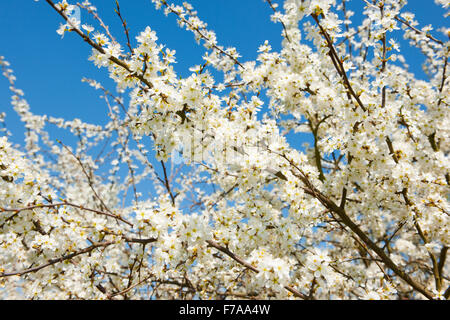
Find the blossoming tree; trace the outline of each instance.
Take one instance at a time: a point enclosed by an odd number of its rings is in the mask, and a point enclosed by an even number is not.
[[[281,9],[274,1],[265,0],[273,12],[272,19],[282,25],[282,50],[274,53],[268,41],[260,46],[257,61],[241,61],[237,49],[223,47],[189,3],[175,4],[165,0],[151,1],[167,15],[176,15],[180,26],[190,31],[205,48],[203,65],[192,67],[190,77],[178,77],[173,67],[175,52],[158,44],[156,33],[148,26],[134,40],[117,3],[117,14],[123,23],[127,41],[121,45],[105,25],[95,7],[88,1],[77,3],[44,1],[63,19],[57,33],[75,32],[92,50],[91,61],[107,71],[118,87],[116,95],[92,79],[83,80],[101,92],[109,110],[109,122],[103,126],[33,114],[21,90],[15,87],[15,77],[4,57],[0,62],[13,94],[11,103],[28,130],[24,147],[14,147],[5,133],[0,139],[0,297],[10,299],[22,297],[45,299],[201,299],[245,298],[268,299],[443,299],[450,297],[449,267],[446,258],[450,243],[449,168],[450,137],[448,60],[450,47],[450,29],[442,28],[433,35],[430,27],[423,27],[404,8],[406,0],[354,0],[365,4],[360,25],[353,21],[347,0],[285,0]],[[409,70],[392,33],[401,31],[405,39],[423,52],[429,81],[418,80]],[[74,147],[49,137],[46,126],[66,128],[79,139]],[[294,148],[285,137],[293,132],[310,133],[313,143],[301,149]],[[85,25],[71,13],[76,9],[94,17],[98,26]],[[150,181],[156,192],[149,196],[140,187]],[[447,11],[449,4],[444,0],[435,0]],[[222,72],[223,82],[213,78]]]

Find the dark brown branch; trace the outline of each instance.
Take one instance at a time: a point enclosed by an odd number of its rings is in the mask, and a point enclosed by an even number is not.
[[[284,31],[285,37],[288,41],[289,42],[291,42],[290,38],[289,38],[286,26],[282,20],[281,19],[279,20],[282,25]],[[272,3],[272,1],[270,0],[266,0],[270,7],[273,11],[275,13],[277,12],[276,9]]]
[[[132,71],[128,65],[123,61],[111,55],[108,59],[112,62],[119,66],[123,68],[131,74],[129,75],[138,79],[150,88],[153,88],[153,85],[145,78],[143,74],[138,74]],[[79,29],[72,26],[72,30],[76,32],[86,42],[100,53],[105,54],[105,50],[101,46],[97,44]],[[66,14],[61,10],[59,10],[51,0],[45,0],[68,24],[69,20]]]
[[[319,27],[323,36],[324,36],[326,41],[329,48],[329,54],[336,69],[343,79],[345,86],[349,93],[356,101],[363,111],[366,111],[366,109],[359,97],[354,91],[349,81],[341,60],[338,55],[335,49],[332,41],[326,30],[325,31],[320,23],[318,16],[313,14],[312,16],[315,21]]]
[[[405,25],[416,32],[418,34],[422,34],[426,36],[429,39],[441,45],[443,45],[445,44],[441,41],[435,38],[429,34],[421,31],[411,25],[405,20],[397,16],[393,17],[398,21]]]
[[[4,208],[0,207],[0,212],[14,212],[14,217],[18,214],[23,211],[36,209],[43,208],[51,208],[63,206],[68,206],[77,208],[83,210],[92,212],[98,214],[108,216],[121,221],[127,224],[133,228],[133,224],[129,222],[120,216],[94,209],[84,207],[82,206],[65,201],[60,203],[46,204],[39,204],[22,208]]]
[[[361,228],[353,222],[344,209],[343,209],[338,206],[331,200],[314,187],[302,170],[283,154],[278,154],[289,162],[295,169],[299,171],[301,175],[298,176],[305,185],[304,191],[319,200],[325,207],[338,215],[343,224],[350,228],[368,248],[374,251],[383,261],[385,265],[389,268],[397,275],[416,290],[429,299],[433,299],[434,295],[422,285],[414,280],[410,276],[397,266],[387,254],[371,240]]]
[[[127,288],[119,292],[115,292],[111,294],[108,295],[108,298],[112,298],[118,295],[123,295],[130,291],[136,287],[142,284],[150,279],[153,275],[147,277],[135,284],[130,286]]]
[[[170,183],[168,179],[166,168],[164,161],[161,160],[161,164],[163,169],[164,179],[164,184],[171,199],[172,205],[175,205],[175,198],[172,192],[170,187]]]
[[[79,255],[91,252],[92,251],[97,248],[106,247],[110,245],[115,243],[115,241],[105,242],[95,243],[88,247],[79,251],[63,256],[59,258],[50,260],[46,263],[40,266],[35,267],[19,271],[16,271],[8,273],[4,273],[0,274],[0,278],[14,276],[21,276],[25,274],[36,272],[47,267],[63,261],[71,259]]]
[[[134,51],[131,45],[130,37],[129,34],[129,30],[126,21],[122,16],[118,0],[116,0],[116,9],[115,11],[122,23],[123,28],[126,35],[127,41],[127,45],[129,49],[131,54],[133,54]]]
[[[257,273],[261,272],[256,268],[238,256],[236,255],[228,249],[218,244],[211,240],[207,240],[206,242],[211,246],[222,252],[227,255],[240,264],[244,266],[252,271],[256,273]],[[304,294],[289,286],[285,286],[286,291],[287,290],[296,296],[305,300],[312,299],[312,298]]]
[[[188,20],[183,17],[181,17],[179,13],[175,11],[168,5],[166,1],[163,1],[163,5],[165,5],[169,10],[171,12],[178,16],[185,24],[189,26],[189,28],[197,33],[200,37],[206,41],[208,41],[208,38],[201,32],[199,28],[193,26]],[[211,46],[222,54],[230,58],[236,64],[243,69],[245,69],[243,65],[235,58],[225,51],[216,45],[210,43]]]
[[[386,137],[386,142],[388,146],[390,153],[390,154],[395,162],[396,163],[398,164],[399,160],[395,151],[393,147],[393,144],[390,138],[388,137]]]
[[[444,246],[441,250],[439,258],[438,269],[439,273],[442,279],[443,275],[443,267],[444,267],[447,255],[448,247],[446,246]]]

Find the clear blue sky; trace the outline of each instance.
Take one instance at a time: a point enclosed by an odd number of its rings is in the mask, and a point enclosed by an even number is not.
[[[66,33],[64,40],[55,32],[62,19],[42,0],[38,2],[31,0],[2,0],[0,4],[0,54],[10,61],[18,79],[17,86],[23,89],[34,113],[43,114],[70,119],[77,118],[93,123],[106,123],[106,107],[98,97],[99,93],[80,80],[84,77],[93,78],[100,81],[110,90],[115,87],[109,79],[105,69],[98,69],[87,60],[91,49],[76,34]],[[196,8],[200,16],[217,34],[220,44],[227,46],[235,46],[243,57],[240,61],[246,61],[255,58],[257,49],[266,39],[270,41],[274,49],[279,49],[281,26],[270,21],[271,10],[263,0],[193,0],[189,2]],[[200,56],[204,49],[196,44],[191,33],[177,27],[175,16],[165,17],[162,11],[156,11],[150,0],[122,0],[120,3],[122,12],[129,24],[132,39],[148,25],[157,32],[160,42],[177,51],[177,71],[182,75],[187,75],[189,67],[203,62]],[[422,26],[432,23],[442,27],[445,23],[440,9],[434,4],[434,0],[410,0],[408,5],[410,11],[414,11]],[[7,121],[9,130],[13,132],[13,141],[20,142],[23,138],[23,128],[11,110],[8,82],[0,76],[0,111],[7,111]],[[97,6],[106,24],[110,25],[112,33],[119,39],[124,39],[119,19],[114,12],[115,0],[91,0]],[[423,77],[420,65],[422,61],[417,50],[404,52],[413,70]],[[92,23],[90,18],[83,12],[82,23]],[[363,2],[360,0],[351,0],[355,5]]]

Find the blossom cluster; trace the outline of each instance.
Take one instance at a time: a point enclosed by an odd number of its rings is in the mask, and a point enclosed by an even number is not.
[[[268,41],[260,45],[257,60],[242,62],[236,48],[224,48],[190,4],[175,5],[165,0],[152,0],[156,8],[177,16],[179,26],[192,32],[205,47],[204,64],[192,67],[190,76],[180,78],[174,67],[176,52],[159,43],[155,29],[147,27],[124,46],[114,39],[89,0],[77,5],[64,1],[51,5],[65,20],[57,32],[73,31],[92,47],[91,62],[107,71],[125,100],[91,79],[83,80],[100,92],[108,108],[109,123],[103,126],[33,114],[21,90],[15,87],[15,77],[4,57],[0,62],[13,94],[12,104],[27,129],[24,150],[12,145],[5,134],[0,141],[0,297],[101,299],[132,298],[186,299],[253,298],[349,299],[448,298],[450,294],[446,256],[450,245],[449,162],[450,135],[448,61],[450,42],[431,35],[432,27],[419,28],[413,14],[405,11],[406,0],[363,1],[362,23],[353,23],[347,0],[285,0],[281,9],[271,1],[266,1],[273,11],[272,20],[282,25],[282,49],[276,53]],[[424,67],[431,80],[421,80],[409,71],[393,34],[399,32],[425,55]],[[52,140],[46,130],[48,125],[69,129],[80,141],[73,147]],[[76,5],[101,22],[98,30],[69,16]],[[313,142],[300,149],[293,147],[287,136],[308,133]],[[169,161],[180,152],[183,158],[182,164]],[[220,83],[212,76],[219,72],[225,75]],[[148,181],[155,189],[148,194]],[[447,8],[446,1],[436,1]],[[98,157],[91,150],[101,150]]]

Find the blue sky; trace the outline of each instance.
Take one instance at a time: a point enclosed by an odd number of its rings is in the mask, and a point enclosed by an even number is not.
[[[17,78],[17,86],[23,89],[34,113],[46,114],[69,119],[76,118],[97,123],[105,123],[106,105],[98,98],[99,93],[80,80],[84,77],[93,78],[100,81],[108,88],[113,90],[115,86],[108,78],[106,70],[96,68],[88,59],[90,48],[76,34],[66,33],[63,39],[55,32],[61,20],[45,1],[36,2],[29,0],[3,0],[0,6],[0,32],[1,38],[0,53],[11,63]],[[217,31],[220,42],[224,45],[238,47],[245,60],[255,58],[257,48],[267,39],[279,39],[280,27],[269,21],[270,10],[266,4],[259,0],[242,1],[236,0],[201,1],[197,0],[191,2],[212,28]],[[174,16],[167,17],[160,11],[156,11],[150,0],[141,0],[125,1],[121,0],[120,4],[122,13],[127,21],[133,38],[148,25],[157,32],[159,42],[177,51],[177,71],[182,75],[187,75],[189,67],[203,62],[201,56],[203,48],[197,45],[192,34],[178,27]],[[97,6],[105,23],[111,26],[112,33],[119,39],[124,39],[120,21],[114,13],[115,0],[93,0],[93,4]],[[7,119],[9,130],[21,136],[12,139],[23,139],[22,129],[10,107],[10,95],[7,82],[3,77],[0,81],[0,111],[8,111]],[[82,21],[90,19],[83,11]]]
[[[23,89],[34,113],[43,114],[69,119],[78,118],[88,122],[101,124],[106,122],[106,105],[98,98],[99,93],[80,80],[84,77],[92,78],[102,82],[109,89],[114,90],[114,85],[104,69],[97,69],[88,59],[90,48],[75,34],[67,33],[63,39],[55,32],[62,19],[42,0],[38,2],[31,0],[2,0],[0,6],[0,54],[10,61],[18,79],[17,87]],[[275,50],[280,49],[280,40],[281,26],[270,21],[271,8],[262,0],[193,0],[189,2],[196,8],[201,18],[217,33],[220,45],[236,47],[242,56],[241,61],[247,61],[255,58],[257,49],[267,38]],[[166,17],[161,11],[156,11],[150,0],[121,0],[120,4],[122,13],[127,21],[133,38],[148,25],[157,32],[159,42],[177,51],[177,62],[176,69],[180,75],[187,75],[189,67],[203,62],[201,58],[203,48],[197,45],[191,33],[177,27],[175,16]],[[416,15],[422,26],[432,23],[441,26],[445,24],[441,10],[434,4],[434,0],[410,0],[408,6]],[[6,111],[8,128],[13,134],[12,141],[19,142],[23,140],[23,129],[16,115],[11,110],[8,82],[0,76],[0,111]],[[119,19],[114,12],[115,0],[91,0],[97,6],[103,19],[111,28],[112,33],[120,40],[125,40]],[[403,51],[413,71],[423,78],[420,65],[422,60],[418,50]],[[90,17],[84,11],[81,18],[83,23],[91,23]],[[351,3],[360,4],[362,0],[352,0]]]

